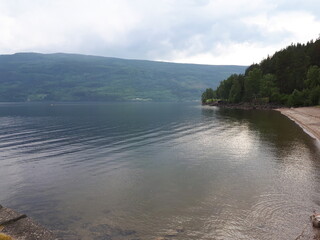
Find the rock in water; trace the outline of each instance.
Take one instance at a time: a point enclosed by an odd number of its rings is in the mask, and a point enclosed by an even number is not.
[[[313,214],[311,217],[311,222],[312,220],[313,227],[320,228],[320,214]]]

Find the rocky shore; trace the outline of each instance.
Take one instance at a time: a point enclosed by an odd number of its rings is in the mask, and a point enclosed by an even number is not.
[[[30,218],[23,214],[17,212],[9,208],[5,208],[0,205],[0,240],[55,240],[59,240],[53,233]]]

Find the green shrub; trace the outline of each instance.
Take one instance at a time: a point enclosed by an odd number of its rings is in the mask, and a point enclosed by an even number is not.
[[[312,105],[319,105],[320,103],[320,86],[317,86],[317,87],[311,90],[310,93],[310,100]]]
[[[299,91],[300,90],[295,89],[291,95],[289,97],[287,103],[288,106],[293,107],[304,106],[305,104],[305,100],[303,94],[304,96],[303,92]]]

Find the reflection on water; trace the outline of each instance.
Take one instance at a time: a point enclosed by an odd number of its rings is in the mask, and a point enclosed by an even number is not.
[[[154,239],[158,237],[172,236],[176,239],[293,239],[299,235],[311,212],[319,207],[319,160],[320,152],[314,141],[292,122],[276,111],[249,111],[221,109],[187,104],[148,103],[116,104],[0,104],[0,202],[4,205],[15,208],[28,214],[53,229],[57,229],[59,234],[67,239]]]

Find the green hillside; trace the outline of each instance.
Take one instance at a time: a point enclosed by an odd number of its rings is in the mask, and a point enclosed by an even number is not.
[[[11,55],[0,55],[0,101],[120,101],[141,100],[164,101],[185,101],[198,99],[202,89],[209,87],[216,87],[221,80],[234,73],[244,73],[246,66],[218,66],[170,63],[139,60],[127,60],[114,58],[69,54],[61,54],[18,53]]]
[[[320,38],[315,41],[310,41],[305,44],[293,44],[275,53],[274,55],[263,60],[258,64],[254,64],[249,67],[244,74],[233,74],[228,78],[221,82],[216,91],[208,88],[202,95],[202,102],[205,103],[213,98],[218,98],[232,103],[247,102],[258,102],[278,104],[297,107],[298,106],[320,105]]]

